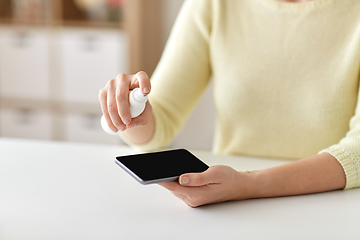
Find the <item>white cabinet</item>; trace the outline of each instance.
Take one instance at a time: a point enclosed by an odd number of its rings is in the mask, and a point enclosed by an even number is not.
[[[47,99],[49,96],[49,53],[48,34],[45,29],[32,28],[28,27],[26,28],[0,28],[0,96],[5,97],[27,98],[34,99]]]
[[[115,77],[120,72],[128,72],[129,44],[126,34],[117,29],[95,29],[61,28],[49,30],[45,28],[28,27],[24,28],[13,28],[0,27],[0,136],[10,137],[63,140],[68,141],[117,144],[122,143],[119,137],[106,134],[102,129],[100,123],[101,110],[98,101],[99,90],[104,87],[108,80]]]
[[[59,32],[59,40],[57,44],[59,47],[59,59],[63,89],[63,97],[65,101],[69,101],[97,103],[99,90],[104,87],[107,81],[115,77],[119,72],[128,72],[128,42],[125,34],[117,30],[97,30],[71,29],[66,29]]]
[[[65,140],[69,141],[78,142],[103,143],[109,144],[113,144],[122,143],[118,136],[110,135],[104,132],[101,127],[100,123],[100,119],[101,115],[93,114],[67,114],[65,117]]]
[[[0,30],[0,95],[1,99],[0,120],[0,132],[1,136],[22,138],[51,139],[51,115],[48,110],[38,106],[39,101],[46,102],[49,98],[49,50],[48,33],[45,28],[26,27],[16,27],[11,28],[3,26]]]
[[[71,109],[64,117],[64,137],[66,141],[104,143],[108,143],[113,144],[122,143],[118,136],[110,136],[103,131],[100,124],[101,110],[98,101],[98,94],[100,89],[104,87],[108,80],[115,78],[118,73],[123,72],[128,72],[128,53],[129,45],[126,35],[118,30],[95,30],[75,29],[64,29],[56,33],[55,44],[58,54],[59,70],[60,74],[62,94],[59,99],[67,104],[74,105],[86,103],[95,106],[90,110],[85,110],[80,107],[70,107]]]
[[[16,107],[18,108],[2,109],[0,112],[0,132],[2,136],[18,138],[27,138],[38,139],[51,140],[51,117],[49,113],[44,111],[27,108]]]

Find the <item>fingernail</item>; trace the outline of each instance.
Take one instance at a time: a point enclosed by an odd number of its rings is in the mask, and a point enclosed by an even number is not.
[[[132,123],[129,127],[131,128],[136,127],[136,123]]]
[[[181,184],[183,185],[188,183],[189,181],[188,177],[182,177],[181,180]]]
[[[149,91],[150,90],[146,87],[143,88],[143,93],[148,93]]]
[[[129,124],[131,120],[127,119],[125,121],[124,119],[124,124],[128,125]]]
[[[126,130],[126,126],[122,126],[120,129],[120,131],[125,131]]]

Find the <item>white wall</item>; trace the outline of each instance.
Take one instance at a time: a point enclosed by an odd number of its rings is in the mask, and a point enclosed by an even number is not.
[[[162,43],[164,46],[166,42],[173,25],[173,24],[180,9],[184,1],[185,0],[163,0],[162,3],[162,30],[163,28],[162,35]]]

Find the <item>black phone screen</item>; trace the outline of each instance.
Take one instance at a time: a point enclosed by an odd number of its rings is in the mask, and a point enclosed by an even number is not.
[[[208,169],[207,165],[187,150],[183,149],[175,149],[177,150],[172,150],[157,152],[116,157],[116,163],[131,175],[143,184],[176,180],[181,175],[185,173],[203,172]]]

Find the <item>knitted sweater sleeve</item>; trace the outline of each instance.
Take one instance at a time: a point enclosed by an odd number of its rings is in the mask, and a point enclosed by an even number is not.
[[[122,135],[122,138],[126,143],[143,151],[151,151],[163,148],[170,144],[173,139],[180,130],[201,96],[209,81],[211,73],[209,50],[209,45],[211,26],[211,1],[207,0],[186,0],[183,5],[179,13],[160,61],[151,79],[152,89],[149,96],[149,100],[153,108],[153,114],[155,121],[155,132],[151,140],[145,144],[139,145],[135,145]]]
[[[321,151],[319,153],[325,152],[329,153],[337,159],[343,168],[346,176],[346,184],[345,189],[360,187],[360,93],[358,97],[356,110],[355,115],[351,118],[350,123],[350,129],[347,133],[345,137],[341,139],[339,143]]]

